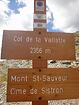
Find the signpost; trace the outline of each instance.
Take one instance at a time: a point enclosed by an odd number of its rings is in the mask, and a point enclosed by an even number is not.
[[[75,98],[79,98],[79,68],[60,68],[44,69],[22,69],[24,68],[16,69],[11,69],[13,68],[9,69],[8,74],[8,84],[7,91],[8,89],[7,94],[7,100],[8,102],[27,101],[37,101],[41,100],[42,101],[51,100],[56,99],[54,100],[61,99],[67,99],[67,98],[71,99]]]
[[[56,68],[48,69],[47,66],[47,60],[53,59],[54,60],[75,60],[75,37],[73,33],[53,32],[46,32],[46,0],[34,0],[34,31],[26,31],[28,32],[22,31],[4,31],[3,36],[2,47],[1,58],[4,59],[32,59],[33,61],[33,68],[31,69],[12,69],[14,68],[9,69],[8,74],[7,96],[7,101],[10,102],[16,101],[14,102],[21,101],[32,101],[32,104],[35,105],[48,105],[48,100],[55,99],[79,98],[79,69],[77,68],[60,68],[62,69]]]
[[[40,56],[42,57],[40,58],[46,59],[50,59],[57,60],[55,59],[62,60],[75,60],[75,49],[74,34],[71,33],[67,34],[69,33],[64,33],[60,32],[58,33],[52,32],[54,33],[48,32],[42,31],[42,32],[38,30],[38,31],[31,32],[30,30],[29,32],[23,31],[4,31],[3,35],[2,52],[2,56],[1,56],[4,60],[5,58],[8,59],[36,59]]]

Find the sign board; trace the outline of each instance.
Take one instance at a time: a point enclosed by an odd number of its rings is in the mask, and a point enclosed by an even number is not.
[[[2,47],[2,51],[1,58],[4,59],[38,59],[36,58],[40,57],[44,59],[46,59],[50,60],[48,59],[59,60],[75,60],[75,45],[74,34],[70,33],[66,33],[58,32],[59,33],[52,32],[54,33],[43,31],[39,31],[39,30],[37,31],[33,31],[35,32],[29,31],[4,31],[3,36]]]
[[[46,15],[44,14],[34,14],[34,19],[39,20],[37,19],[42,20],[46,20]]]
[[[79,98],[79,68],[60,68],[44,69],[22,69],[24,68],[16,69],[10,68],[8,71],[8,77],[7,94],[7,101],[9,102],[26,101],[35,101],[44,100],[61,99],[72,99]]]
[[[44,1],[36,1],[36,6],[35,4],[36,8],[36,11],[44,11]]]

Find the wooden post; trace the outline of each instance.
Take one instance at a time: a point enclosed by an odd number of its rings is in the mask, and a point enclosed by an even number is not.
[[[48,101],[33,101],[32,105],[48,105]]]
[[[37,59],[33,60],[33,68],[36,69],[34,68],[41,70],[43,68],[47,68],[47,60],[41,59],[41,57],[40,57]],[[42,101],[42,97],[39,97],[39,101],[34,101],[33,100],[32,105],[48,105],[48,101]]]
[[[34,31],[38,31],[41,36],[41,31],[46,31],[47,27],[46,26],[46,0],[40,0],[42,1],[38,0],[34,0]],[[42,59],[39,55],[38,59],[33,60],[33,68],[36,69],[38,68],[40,70],[43,68],[47,68],[47,60]],[[39,101],[33,101],[32,105],[48,105],[48,101],[42,101],[42,99],[43,98],[39,97]]]

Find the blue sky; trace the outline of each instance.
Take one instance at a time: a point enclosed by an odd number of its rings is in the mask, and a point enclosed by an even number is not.
[[[2,40],[3,30],[27,30],[25,31],[29,30],[33,30],[33,17],[34,7],[33,9],[34,5],[34,0],[0,0],[0,47],[1,49],[1,44]],[[48,31],[55,32],[61,31],[66,32],[74,32],[79,31],[79,0],[46,0],[46,4],[48,8],[47,15],[47,27]]]
[[[27,5],[22,2],[20,4],[15,0],[10,0],[9,4],[8,5],[9,9],[14,11],[15,14],[19,13],[18,9],[21,8],[25,7]]]
[[[56,31],[72,32],[70,31],[75,32],[79,30],[79,26],[78,17],[77,17],[79,14],[78,9],[79,11],[79,0],[73,1],[75,0],[64,0],[64,3],[63,0],[46,0],[47,4],[46,4],[48,8],[47,15],[47,27],[48,31],[54,32],[52,31],[58,32]],[[20,29],[24,30],[22,29],[31,30],[33,27],[33,11],[34,7],[33,9],[34,0],[0,0],[0,8],[1,6],[0,10],[2,7],[3,9],[0,14],[1,18],[0,18],[2,21],[2,23],[0,23],[1,26],[0,26],[2,30],[5,29],[17,29],[22,30]],[[19,23],[17,27],[16,26],[16,20]],[[29,17],[31,20],[32,21],[28,21]],[[29,23],[29,27],[27,26]],[[25,12],[25,16],[24,14]],[[26,21],[25,19],[26,17]]]

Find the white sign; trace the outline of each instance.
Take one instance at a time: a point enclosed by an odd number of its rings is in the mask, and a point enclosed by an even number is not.
[[[46,20],[46,15],[44,14],[34,14],[34,19]]]
[[[34,28],[45,28],[46,30],[47,26],[46,23],[34,23]]]

